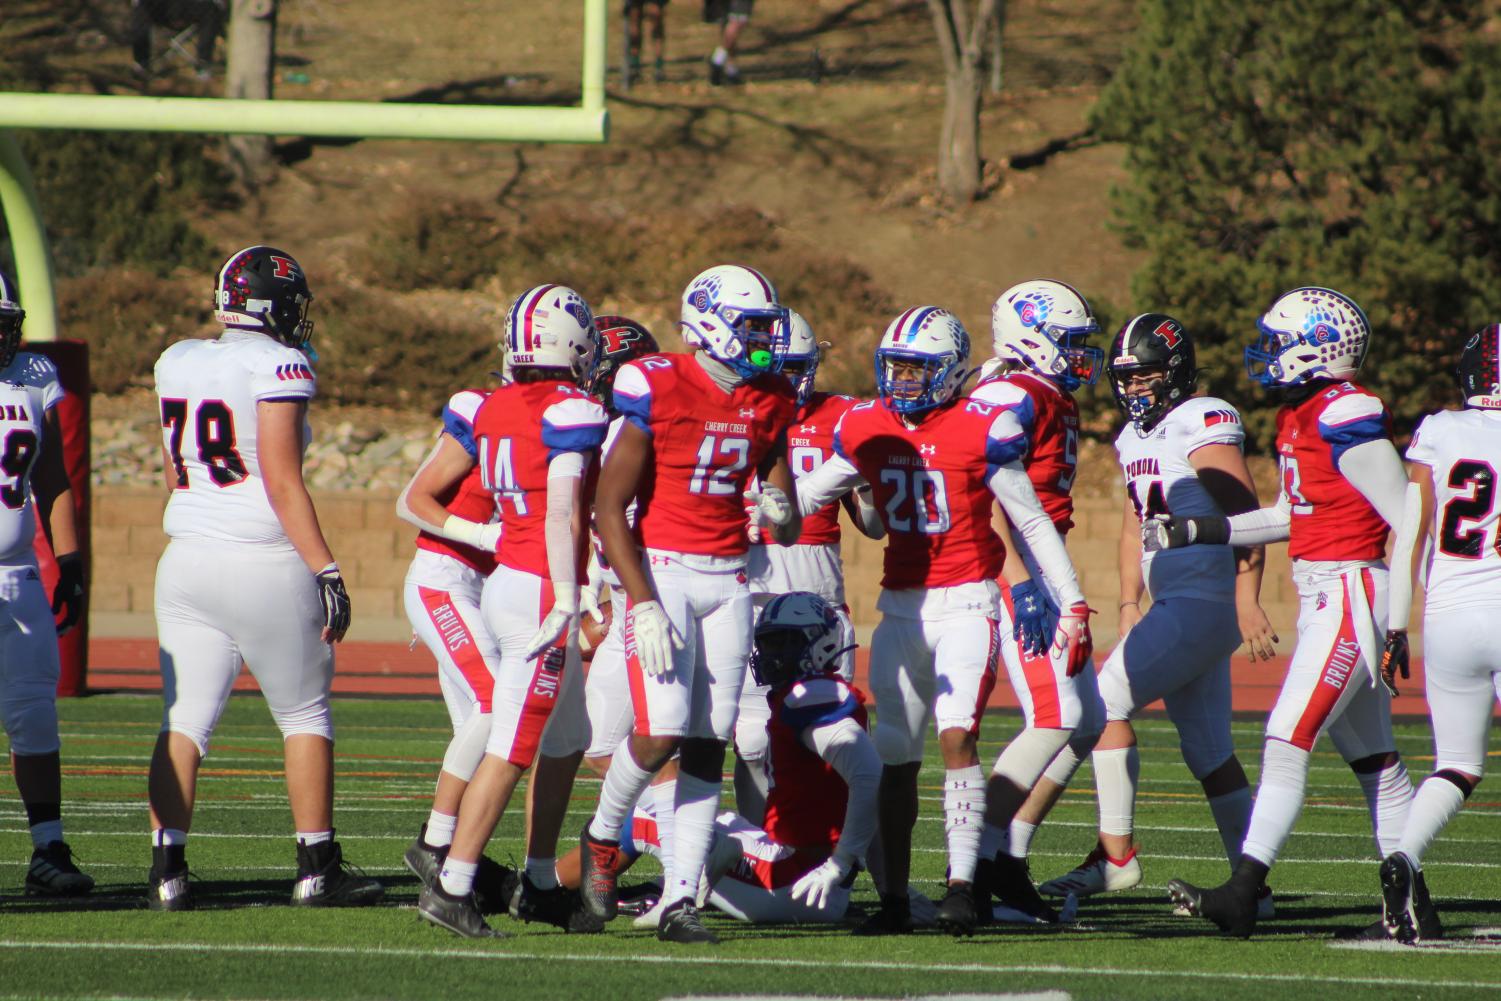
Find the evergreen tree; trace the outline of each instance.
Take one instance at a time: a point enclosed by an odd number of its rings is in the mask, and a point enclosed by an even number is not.
[[[1374,334],[1362,380],[1386,396],[1404,431],[1421,415],[1452,399],[1452,367],[1464,339],[1485,323],[1501,321],[1501,47],[1487,27],[1489,4],[1451,0],[1142,0],[1139,34],[1093,113],[1102,136],[1127,143],[1130,183],[1115,193],[1115,220],[1129,244],[1150,255],[1132,282],[1136,311],[1165,310],[1181,318],[1198,338],[1205,389],[1247,406],[1252,430],[1266,440],[1273,401],[1245,379],[1241,350],[1256,337],[1256,319],[1281,291],[1306,283],[1345,291],[1366,309]]]

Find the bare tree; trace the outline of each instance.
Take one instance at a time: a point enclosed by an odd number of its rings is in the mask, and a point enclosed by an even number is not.
[[[233,0],[227,35],[227,64],[224,96],[228,98],[269,99],[273,96],[277,0]],[[229,160],[240,182],[247,186],[264,180],[270,172],[272,156],[272,140],[269,136],[237,135],[228,138]]]
[[[938,176],[940,191],[951,200],[965,202],[975,200],[981,189],[981,169],[979,153],[979,119],[987,38],[999,29],[1003,0],[927,0],[944,63],[946,79],[946,96],[938,160]]]

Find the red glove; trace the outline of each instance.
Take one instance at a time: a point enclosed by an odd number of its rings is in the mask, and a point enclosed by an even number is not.
[[[1095,611],[1081,601],[1073,605],[1060,616],[1054,640],[1054,655],[1062,654],[1066,649],[1068,658],[1066,671],[1067,677],[1074,677],[1092,662],[1093,645],[1089,625],[1089,616]]]

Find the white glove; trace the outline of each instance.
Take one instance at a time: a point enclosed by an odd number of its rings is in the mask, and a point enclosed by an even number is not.
[[[656,600],[631,604],[627,614],[627,641],[633,645],[642,670],[650,676],[662,676],[673,669],[673,649],[684,650],[685,642]]]
[[[752,523],[768,523],[779,526],[787,524],[792,519],[792,505],[786,493],[776,486],[763,483],[759,489],[748,490],[745,494],[745,499],[755,505]]]
[[[605,614],[601,607],[600,601],[601,593],[594,588],[592,580],[581,589],[579,599],[581,616],[590,616],[598,623],[604,623]]]
[[[575,627],[578,617],[577,599],[571,597],[567,599],[560,598],[556,600],[553,607],[547,614],[527,645],[523,658],[529,662],[541,655],[543,651],[552,646],[571,629]]]
[[[791,894],[792,900],[804,902],[807,907],[821,910],[826,909],[832,896],[832,892],[849,877],[853,865],[842,860],[837,852],[819,866],[802,877],[794,883]]]

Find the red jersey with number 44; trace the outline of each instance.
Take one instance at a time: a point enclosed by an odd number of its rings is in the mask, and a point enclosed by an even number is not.
[[[1382,559],[1389,527],[1367,500],[1339,471],[1339,461],[1348,449],[1370,441],[1391,439],[1391,417],[1380,399],[1359,385],[1347,381],[1331,385],[1298,404],[1281,407],[1277,415],[1277,447],[1283,492],[1291,508],[1289,554],[1292,559],[1335,561]]]
[[[995,578],[1001,571],[1006,548],[991,526],[991,514],[995,499],[987,482],[998,466],[1021,459],[1026,440],[1014,415],[1003,408],[973,400],[960,400],[933,411],[912,428],[878,399],[851,406],[835,432],[835,453],[852,465],[873,489],[877,508],[887,531],[882,587],[889,590],[946,587]]]
[[[474,421],[478,463],[485,488],[492,494],[503,524],[498,563],[543,577],[550,577],[545,538],[548,472],[551,461],[562,453],[575,452],[584,455],[585,473],[604,440],[609,420],[602,406],[578,388],[564,382],[515,383],[495,390],[479,409]]]
[[[742,498],[748,480],[782,436],[797,411],[792,385],[779,376],[761,376],[726,392],[713,381],[691,354],[661,354],[631,361],[619,369],[613,387],[615,407],[628,421],[652,437],[654,468],[642,477],[637,496],[637,534],[644,547],[676,552],[731,557],[745,554],[749,545],[746,514]]]
[[[814,393],[806,404],[800,408],[788,430],[788,460],[795,479],[800,479],[816,470],[833,455],[834,431],[839,421],[848,410],[858,402],[854,398],[824,393]],[[798,545],[815,545],[836,544],[842,539],[839,518],[840,502],[836,500],[803,517],[801,533],[797,541]]]
[[[453,395],[443,410],[443,432],[464,448],[476,463],[468,475],[437,498],[451,515],[482,524],[495,520],[497,514],[494,499],[484,482],[478,460],[477,444],[474,433],[474,419],[489,394],[489,390],[463,390]],[[487,576],[495,569],[495,554],[424,531],[419,533],[415,544],[418,549],[448,556]]]
[[[971,399],[1010,410],[1016,417],[1026,437],[1026,449],[1022,460],[1038,498],[1061,537],[1071,528],[1073,504],[1071,490],[1076,473],[1079,420],[1077,403],[1072,396],[1047,379],[1028,372],[1017,371],[994,376],[978,384],[970,395]]]

